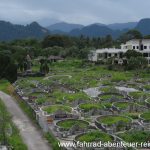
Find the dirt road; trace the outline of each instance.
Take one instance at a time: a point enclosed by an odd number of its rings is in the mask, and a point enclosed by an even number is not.
[[[24,113],[13,98],[10,96],[0,91],[0,97],[5,104],[8,110],[8,111],[12,116],[12,120],[16,126],[17,126],[20,131],[20,135],[21,135],[24,142],[28,147],[29,150],[51,150],[51,149],[47,142],[42,136],[41,132],[34,126],[30,120]]]

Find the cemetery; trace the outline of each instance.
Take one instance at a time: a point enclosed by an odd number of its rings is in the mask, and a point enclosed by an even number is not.
[[[20,78],[13,84],[16,94],[19,95],[20,99],[26,102],[27,105],[32,108],[37,121],[45,133],[52,133],[54,137],[59,141],[70,141],[74,142],[81,141],[115,141],[119,140],[126,141],[131,138],[134,142],[134,135],[131,134],[133,129],[137,134],[141,134],[142,140],[150,136],[147,132],[150,128],[150,115],[149,111],[150,103],[150,96],[149,89],[150,81],[148,76],[143,77],[143,75],[139,76],[138,79],[134,77],[134,72],[123,72],[111,71],[99,66],[87,66],[83,69],[78,62],[72,64],[69,60],[68,62],[56,62],[51,64],[51,72],[44,77],[32,77]],[[147,87],[145,83],[148,83]]]

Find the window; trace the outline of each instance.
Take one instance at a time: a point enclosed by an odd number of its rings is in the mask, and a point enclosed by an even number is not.
[[[145,57],[148,57],[148,53],[143,53],[144,58]]]
[[[140,49],[141,50],[145,49],[144,48],[143,44],[141,44]]]
[[[137,49],[139,49],[139,46],[137,46]]]
[[[135,46],[133,46],[133,49],[135,49]]]
[[[117,57],[117,53],[115,53],[115,57]]]
[[[144,46],[144,49],[147,49],[147,46]]]
[[[111,57],[111,53],[110,52],[108,56]]]
[[[123,53],[120,53],[120,58],[123,58]]]

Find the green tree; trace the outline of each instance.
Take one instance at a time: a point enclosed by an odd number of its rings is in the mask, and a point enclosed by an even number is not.
[[[0,68],[0,79],[4,78],[10,81],[11,82],[15,82],[13,81],[17,80],[17,67],[13,60],[12,60],[11,56],[11,52],[9,51],[0,51],[0,65],[1,63]]]
[[[48,74],[49,72],[49,67],[47,61],[48,60],[42,59],[41,58],[40,63],[41,63],[40,70],[41,73]]]
[[[134,50],[129,50],[123,55],[128,59],[130,59],[132,57],[137,57],[142,56],[142,53],[138,52]]]

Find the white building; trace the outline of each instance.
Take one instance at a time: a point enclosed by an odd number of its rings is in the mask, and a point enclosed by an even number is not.
[[[135,50],[142,53],[145,58],[147,59],[149,64],[150,64],[150,39],[144,39],[142,40],[138,39],[134,39],[132,40],[131,40],[127,42],[125,43],[127,44],[121,44],[121,49],[111,48],[98,49],[94,51],[91,51],[91,52],[88,57],[89,61],[96,62],[101,60],[105,60],[112,57],[119,59],[117,60],[122,59],[124,53],[129,50]]]

